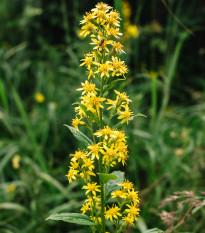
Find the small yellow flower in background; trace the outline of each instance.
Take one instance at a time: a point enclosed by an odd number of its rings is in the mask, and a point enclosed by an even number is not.
[[[12,165],[14,169],[18,169],[20,166],[20,155],[16,154],[13,158],[12,161]]]
[[[124,26],[123,25],[124,37],[127,38],[131,38],[129,37],[137,38],[139,35],[139,31],[136,25],[132,24],[131,23],[131,19],[130,21],[131,15],[131,7],[128,1],[124,1],[122,2],[123,6],[122,11],[123,12]]]
[[[181,148],[179,148],[175,150],[175,155],[178,156],[182,156],[184,154],[184,150]]]
[[[139,31],[136,25],[129,25],[126,29],[126,31],[127,37],[131,37],[136,38],[139,36]]]
[[[35,96],[35,98],[36,102],[41,103],[43,103],[45,100],[45,96],[44,95],[40,93],[36,93]]]
[[[6,190],[7,188],[7,192],[12,192],[16,189],[16,185],[12,184],[8,186],[7,186]]]

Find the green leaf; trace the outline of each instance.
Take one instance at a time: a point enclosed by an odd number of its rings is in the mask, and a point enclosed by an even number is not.
[[[84,143],[86,147],[87,146],[91,144],[93,144],[93,142],[84,134],[80,131],[79,130],[75,130],[75,128],[67,125],[65,124],[64,124],[65,126],[69,128],[69,129],[76,139]]]
[[[96,225],[88,216],[76,213],[62,213],[58,214],[54,214],[48,217],[46,220],[53,220],[62,221],[66,222],[73,223],[81,225]]]
[[[161,233],[165,232],[157,228],[153,228],[153,229],[148,230],[145,232],[143,233]]]
[[[144,117],[148,117],[146,115],[139,113],[134,116],[135,117],[141,116]]]
[[[98,173],[100,181],[104,184],[106,184],[108,181],[113,180],[117,180],[117,176],[114,174],[108,174]]]
[[[108,181],[107,185],[106,196],[106,200],[108,200],[112,192],[113,192],[120,189],[121,187],[116,184],[121,183],[124,181],[124,172],[119,171],[115,171],[111,173],[111,174],[116,176],[117,178],[118,179],[114,180],[113,179]]]
[[[104,94],[114,87],[115,84],[119,81],[124,81],[124,79],[118,79],[116,80],[115,80],[109,83],[103,91],[103,95]]]
[[[85,112],[88,117],[89,117],[97,123],[99,124],[99,119],[95,116],[94,112],[93,114],[90,110],[86,110],[88,109],[82,104],[78,102],[72,104],[75,105],[79,105],[81,109]]]

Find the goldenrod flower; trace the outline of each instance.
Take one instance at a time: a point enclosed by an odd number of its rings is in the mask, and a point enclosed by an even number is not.
[[[125,79],[124,73],[125,75],[128,71],[128,68],[127,67],[124,63],[124,61],[122,61],[116,57],[112,57],[112,62],[113,60],[112,65],[112,76],[123,76]]]
[[[76,118],[72,120],[72,126],[76,127],[75,128],[75,130],[79,130],[78,127],[78,125],[86,125],[85,122],[82,121],[76,117]]]
[[[87,185],[82,187],[82,189],[87,189],[86,194],[85,192],[86,196],[90,191],[94,196],[96,196],[96,192],[100,192],[100,188],[99,190],[100,186],[98,185],[96,184],[98,183],[88,183]]]
[[[126,53],[122,50],[123,46],[120,42],[113,42],[112,46],[113,44],[113,49],[115,53]]]
[[[77,161],[80,159],[82,159],[86,156],[85,155],[84,151],[81,151],[79,150],[74,153],[76,154],[72,154],[70,155],[74,157],[71,159],[72,162]]]
[[[14,169],[18,169],[20,166],[20,155],[16,154],[12,160],[12,165]]]
[[[87,204],[83,205],[81,209],[83,215],[84,213],[85,215],[85,211],[86,213],[89,209],[90,211],[90,204],[89,203],[85,203]]]
[[[94,160],[93,162],[90,158],[85,157],[83,160],[83,164],[82,168],[88,168],[88,170],[92,171],[95,167],[93,164]]]
[[[134,186],[132,182],[130,182],[127,180],[126,180],[122,183],[118,183],[119,186],[121,186],[126,190],[131,190],[133,187]]]
[[[76,176],[78,172],[79,171],[72,169],[74,168],[70,168],[69,172],[68,170],[68,175],[65,175],[68,177],[69,183],[73,183],[72,179],[73,180],[76,180],[77,179]]]
[[[110,62],[106,61],[108,62],[102,64],[98,63],[97,64],[99,67],[97,71],[94,73],[100,73],[101,75],[101,79],[103,76],[107,76],[109,78],[110,77],[109,73],[112,69],[111,64],[110,66]]]
[[[135,220],[133,216],[127,215],[129,216],[126,216],[122,217],[122,220],[125,221],[125,224],[128,225],[134,226],[134,220]]]
[[[39,103],[43,103],[45,100],[45,96],[44,95],[40,93],[36,93],[35,96],[35,100]]]
[[[83,56],[86,58],[80,60],[84,62],[79,65],[81,66],[86,65],[89,70],[90,70],[91,66],[93,62],[93,54],[89,53]]]
[[[121,190],[117,190],[117,191],[111,193],[112,198],[126,198],[127,194],[125,193]]]
[[[93,24],[89,22],[89,23],[85,25],[81,28],[81,33],[79,34],[85,37],[92,32],[98,28]]]
[[[129,95],[128,97],[125,92],[121,93],[119,91],[115,90],[114,90],[117,95],[117,99],[118,99],[122,101],[133,102],[129,99]]]
[[[105,218],[107,219],[111,219],[109,220],[113,221],[113,218],[118,219],[120,215],[121,216],[122,216],[120,212],[119,213],[120,209],[120,208],[115,205],[112,206],[114,207],[108,208],[110,209],[105,212]]]
[[[97,94],[97,92],[95,91],[100,90],[96,88],[96,85],[91,82],[88,82],[86,79],[85,83],[81,83],[82,87],[83,88],[79,88],[76,90],[81,91],[83,90],[82,95],[86,94],[87,93],[92,93]]]
[[[99,152],[103,153],[102,152],[102,151],[101,147],[97,144],[93,144],[95,145],[89,145],[88,148],[90,151],[88,154],[89,155],[90,154],[93,156],[91,157],[92,161],[95,157],[98,159],[99,159]]]
[[[124,111],[120,111],[119,114],[121,115],[117,118],[120,119],[122,119],[121,123],[124,123],[126,120],[128,125],[128,121],[132,119],[133,112],[131,112],[130,107],[129,109],[128,105],[125,105],[124,109],[126,109]]]
[[[129,205],[130,204],[126,204],[127,207],[129,207],[129,209],[125,209],[125,212],[127,212],[129,216],[133,217],[136,221],[137,219],[137,217],[135,217],[139,215],[139,213],[140,209],[135,206],[137,205],[133,204]]]
[[[109,139],[108,138],[108,137],[115,138],[116,136],[115,135],[115,131],[114,130],[110,130],[112,129],[108,126],[106,126],[101,130],[99,130],[95,133],[93,134],[96,135],[98,137],[104,136],[105,140]]]

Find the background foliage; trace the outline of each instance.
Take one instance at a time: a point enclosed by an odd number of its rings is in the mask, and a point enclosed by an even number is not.
[[[0,232],[10,233],[17,232],[23,233],[68,232],[79,233],[88,232],[88,228],[82,228],[73,224],[44,221],[50,214],[58,212],[79,212],[83,195],[79,184],[74,183],[69,186],[65,176],[68,168],[69,154],[80,146],[63,124],[69,124],[74,116],[73,104],[79,95],[76,90],[85,77],[84,68],[79,67],[80,60],[89,49],[88,41],[79,37],[79,23],[84,13],[94,7],[97,1],[39,0],[0,0],[0,7],[0,170]],[[191,190],[197,194],[204,190],[205,180],[203,175],[205,171],[204,151],[205,147],[205,50],[204,37],[205,5],[203,0],[179,1],[175,0],[129,1],[130,6],[118,0],[106,2],[121,11],[124,35],[122,41],[126,53],[123,58],[128,65],[130,71],[126,81],[118,89],[127,92],[131,99],[133,112],[146,114],[147,118],[138,118],[129,126],[127,131],[130,154],[126,173],[129,179],[135,183],[136,189],[140,190],[142,209],[137,226],[137,232],[143,232],[147,229],[157,227],[166,231],[167,227],[158,215],[163,211],[159,207],[162,201],[176,191]],[[182,232],[204,233],[205,210],[199,207],[178,230]],[[174,211],[178,208],[173,201],[163,210]],[[135,29],[126,30],[128,25],[137,25]],[[127,232],[135,232],[132,228]]]

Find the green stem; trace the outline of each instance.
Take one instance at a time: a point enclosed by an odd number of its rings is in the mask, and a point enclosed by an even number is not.
[[[154,126],[156,121],[157,105],[157,77],[153,77],[152,80],[152,120],[151,124],[152,128]]]

